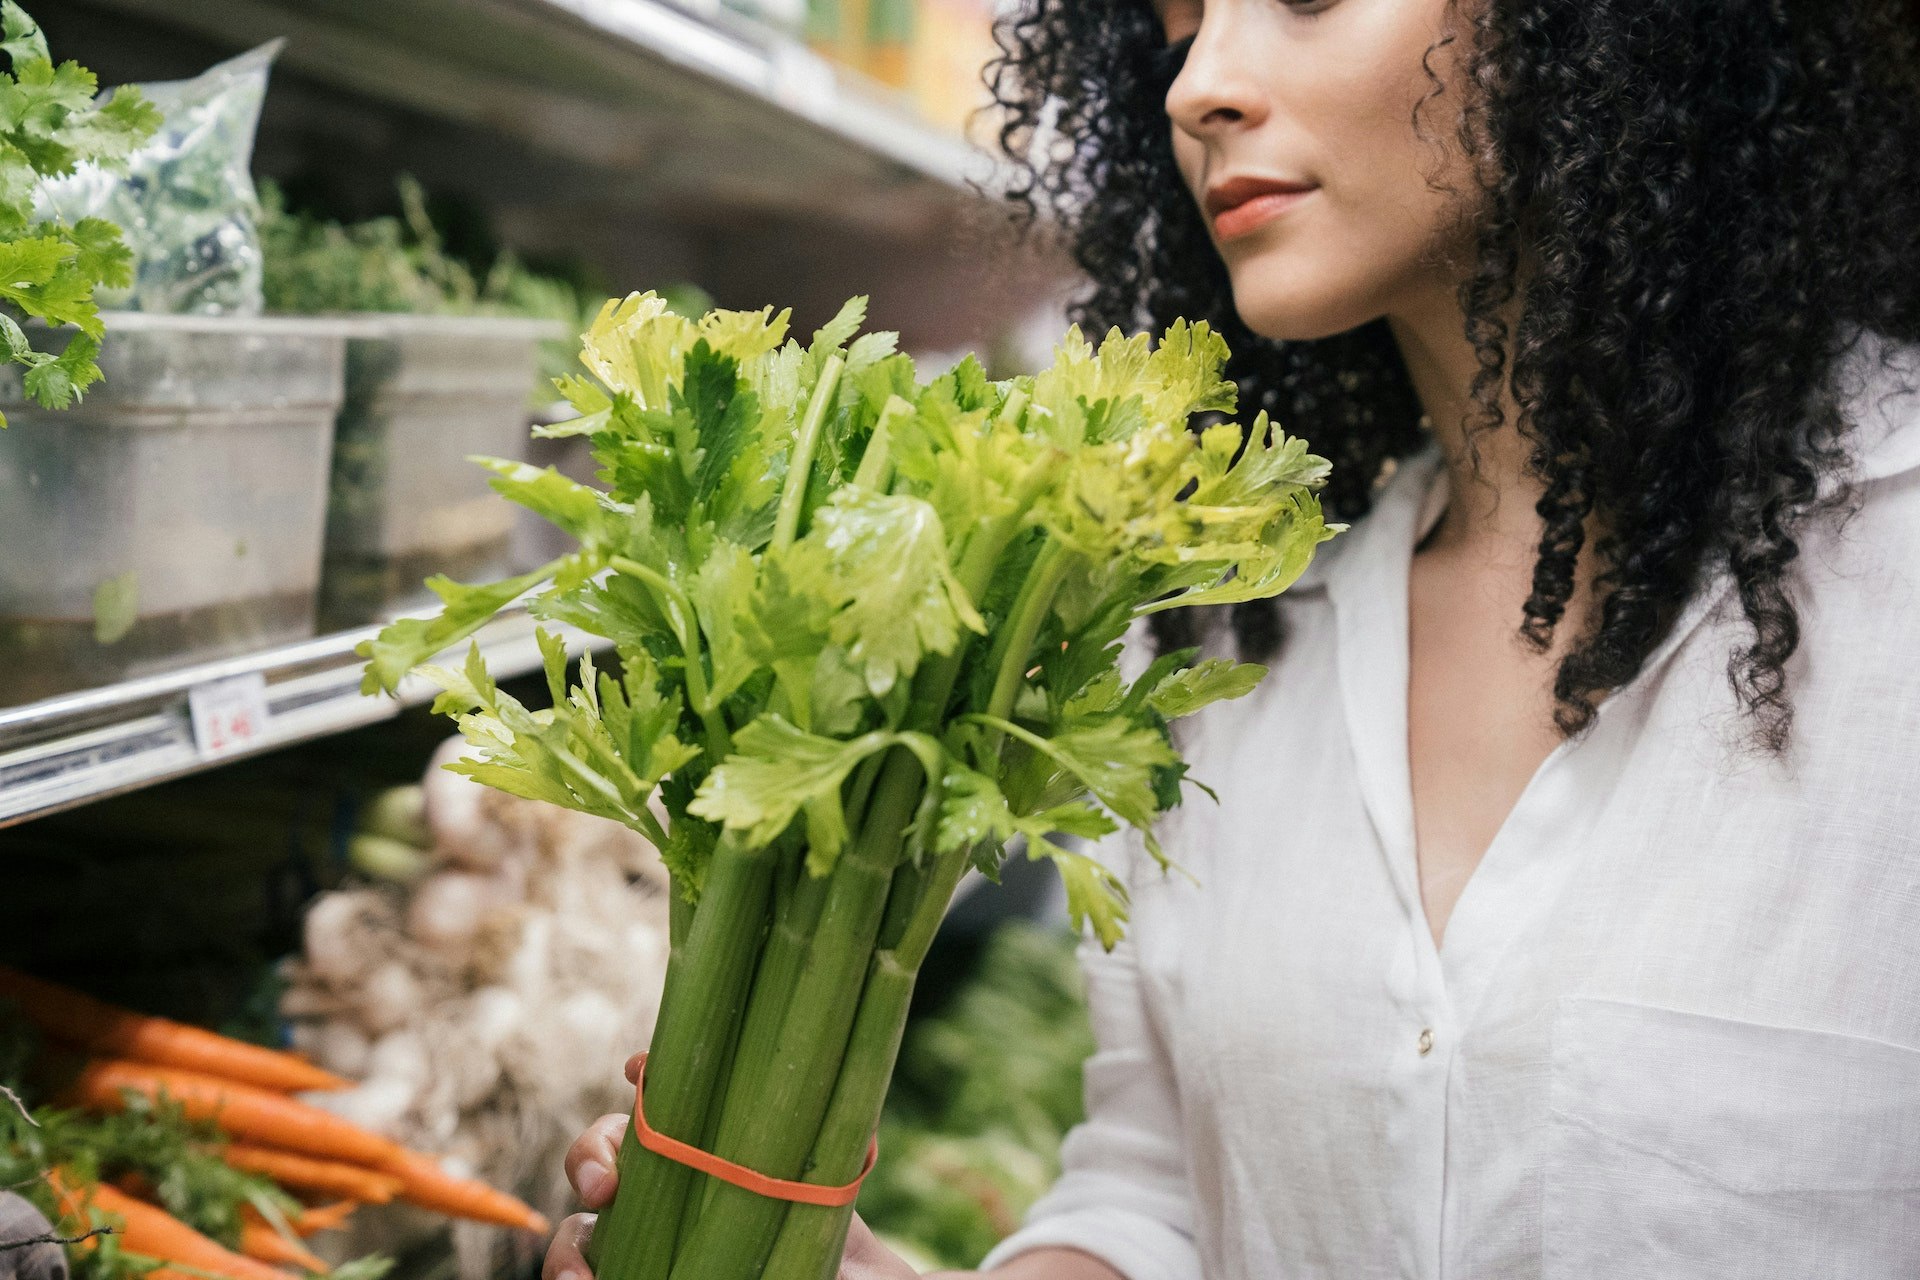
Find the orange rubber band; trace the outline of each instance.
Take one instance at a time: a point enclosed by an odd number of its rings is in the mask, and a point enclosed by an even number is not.
[[[636,1097],[633,1119],[636,1136],[646,1150],[767,1198],[825,1207],[841,1207],[855,1202],[861,1185],[877,1162],[877,1136],[871,1139],[865,1163],[860,1175],[844,1186],[829,1186],[772,1178],[651,1129],[643,1113],[643,1086],[647,1054],[642,1053],[636,1075]]]

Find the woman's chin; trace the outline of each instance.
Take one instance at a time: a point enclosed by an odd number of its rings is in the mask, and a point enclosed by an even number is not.
[[[1234,281],[1234,301],[1237,314],[1248,328],[1263,338],[1280,341],[1314,341],[1353,330],[1379,317],[1380,309],[1354,303],[1363,291],[1357,288],[1303,290],[1296,287],[1276,287],[1271,281],[1243,282],[1236,271]]]

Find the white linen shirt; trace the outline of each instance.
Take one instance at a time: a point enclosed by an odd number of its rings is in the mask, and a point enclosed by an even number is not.
[[[1398,469],[1371,514],[1333,544],[1284,602],[1290,634],[1275,672],[1254,694],[1197,716],[1183,745],[1222,803],[1190,798],[1161,828],[1168,854],[1193,874],[1162,876],[1135,843],[1102,850],[1134,888],[1131,933],[1112,953],[1081,944],[1098,1049],[1086,1066],[1087,1119],[1064,1144],[1065,1174],[982,1269],[1041,1245],[1071,1245],[1106,1260],[1130,1280],[1610,1280],[1615,1277],[1865,1280],[1920,1275],[1920,399],[1851,364],[1857,515],[1808,530],[1794,574],[1804,643],[1788,666],[1796,729],[1784,760],[1752,749],[1727,680],[1728,655],[1747,633],[1725,578],[1708,584],[1631,684],[1604,701],[1589,735],[1559,746],[1541,765],[1470,878],[1437,950],[1419,900],[1407,753],[1408,573],[1413,548],[1444,507],[1444,474],[1432,449]]]

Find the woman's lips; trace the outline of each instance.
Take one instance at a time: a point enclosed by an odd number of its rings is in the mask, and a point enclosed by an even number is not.
[[[1223,241],[1243,236],[1269,223],[1315,192],[1318,188],[1309,184],[1253,179],[1236,179],[1216,185],[1207,192],[1206,203],[1216,237]]]

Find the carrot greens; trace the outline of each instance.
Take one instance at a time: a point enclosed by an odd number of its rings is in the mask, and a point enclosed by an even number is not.
[[[188,1118],[176,1103],[136,1098],[118,1115],[96,1116],[50,1107],[36,1108],[31,1115],[0,1102],[0,1184],[20,1192],[42,1210],[64,1235],[79,1235],[89,1224],[73,1216],[48,1178],[50,1170],[63,1167],[87,1186],[107,1177],[137,1177],[163,1209],[227,1247],[239,1244],[244,1210],[248,1207],[271,1218],[294,1214],[299,1206],[270,1181],[227,1165],[219,1156],[220,1137],[211,1125]],[[78,1274],[88,1280],[130,1280],[153,1268],[154,1262],[109,1234],[71,1254]]]

